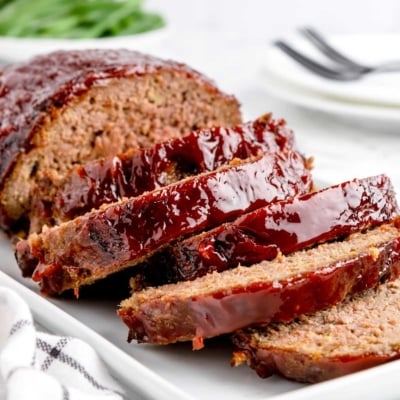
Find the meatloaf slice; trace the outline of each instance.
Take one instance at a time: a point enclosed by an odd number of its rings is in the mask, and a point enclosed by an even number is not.
[[[214,271],[220,271],[240,265],[248,265],[265,260],[275,258],[279,252],[286,254],[318,243],[343,237],[353,232],[362,230],[389,220],[399,213],[396,197],[390,180],[385,174],[363,179],[356,179],[315,192],[269,204],[261,208],[243,215],[231,222],[219,226],[211,230],[172,244],[148,259],[144,265],[137,267],[141,270],[137,282],[142,285],[157,285],[185,280],[190,280]]]
[[[312,181],[306,158],[294,151],[278,153],[268,153],[248,160],[236,161],[215,171],[197,175],[137,197],[124,199],[119,202],[111,204],[44,231],[40,234],[31,234],[27,240],[19,242],[16,247],[17,260],[25,275],[29,274],[33,258],[40,261],[33,274],[34,281],[42,281],[42,292],[47,293],[61,292],[71,288],[76,289],[83,284],[87,284],[122,269],[138,263],[173,240],[220,224],[236,217],[242,213],[262,206],[269,202],[308,192],[312,186]]]
[[[238,331],[233,338],[237,348],[232,359],[232,365],[238,365],[246,361],[262,378],[277,373],[294,380],[305,382],[318,382],[358,371],[400,358],[400,293],[400,280],[398,279],[378,286],[378,287],[353,296],[330,308],[311,314],[302,315],[290,323],[275,323],[265,327],[256,327]]]
[[[133,293],[131,297],[121,303],[118,313],[129,328],[129,340],[135,339],[141,342],[164,344],[192,340],[194,350],[203,348],[203,339],[231,332],[255,324],[269,323],[275,321],[289,321],[306,312],[313,312],[343,300],[347,295],[376,286],[383,279],[391,275],[396,276],[400,274],[400,220],[392,224],[385,224],[367,231],[352,234],[346,240],[321,244],[317,247],[296,252],[286,256],[280,256],[271,261],[264,261],[249,267],[242,266],[221,272],[215,272],[193,280],[155,287],[151,287]]]
[[[59,188],[50,193],[48,198],[43,198],[43,190],[39,190],[30,217],[30,232],[39,232],[44,224],[53,225],[73,218],[101,205],[117,201],[124,197],[133,197],[177,181],[191,175],[213,170],[237,158],[244,159],[262,152],[282,151],[294,147],[294,135],[283,120],[274,120],[269,113],[253,121],[230,128],[218,127],[208,128],[192,132],[184,137],[172,139],[141,150],[136,149],[104,159],[96,160],[74,167],[64,180]]]
[[[242,122],[237,99],[223,93],[210,81],[199,73],[180,63],[162,60],[151,56],[128,50],[84,50],[80,51],[60,51],[37,57],[23,63],[5,67],[0,78],[0,227],[9,230],[23,218],[30,209],[32,189],[37,181],[46,180],[49,187],[57,183],[72,166],[90,160],[122,152],[132,147],[142,147],[187,133],[198,128],[217,125],[232,126]]]

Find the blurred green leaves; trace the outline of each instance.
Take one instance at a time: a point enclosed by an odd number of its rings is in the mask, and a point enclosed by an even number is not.
[[[25,37],[70,38],[93,38],[136,34],[164,27],[165,23],[163,19],[159,14],[143,11],[143,0],[0,0],[0,36]]]

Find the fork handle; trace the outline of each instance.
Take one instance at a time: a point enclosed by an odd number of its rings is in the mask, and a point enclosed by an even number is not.
[[[282,40],[278,40],[274,42],[274,45],[281,49],[282,51],[305,68],[311,71],[320,76],[333,80],[345,81],[349,81],[357,79],[361,77],[364,72],[357,70],[348,69],[334,70],[315,61],[301,53]]]
[[[399,72],[400,70],[400,60],[396,60],[398,61],[391,61],[383,63],[374,67],[372,71],[370,72]]]

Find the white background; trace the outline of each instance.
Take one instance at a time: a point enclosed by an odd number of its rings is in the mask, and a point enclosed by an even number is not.
[[[170,0],[148,0],[146,8],[150,9],[161,10],[173,27],[180,31],[191,32],[201,30],[216,32],[240,32],[247,37],[262,36],[270,38],[305,24],[311,24],[332,33],[366,33],[399,32],[400,28],[400,2],[393,0],[274,0],[202,0],[198,1]]]

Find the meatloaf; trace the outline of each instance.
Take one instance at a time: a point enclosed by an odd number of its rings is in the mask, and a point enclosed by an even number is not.
[[[294,380],[305,382],[318,382],[358,371],[400,358],[400,326],[398,322],[400,318],[400,280],[398,279],[378,286],[378,287],[353,296],[334,306],[318,312],[299,316],[295,321],[288,323],[275,323],[265,327],[257,327],[245,329],[236,333],[233,338],[237,348],[232,359],[232,365],[238,365],[246,361],[262,378],[277,373]]]
[[[231,126],[241,123],[240,109],[236,99],[223,93],[210,81],[199,73],[180,63],[162,60],[151,56],[128,50],[84,50],[80,51],[60,51],[37,57],[23,63],[5,67],[0,77],[0,228],[10,231],[20,226],[30,209],[32,191],[36,181],[47,181],[47,187],[55,186],[72,166],[90,160],[122,152],[133,147],[144,147],[168,138],[180,136],[198,128],[216,125]]]
[[[34,281],[42,281],[42,292],[47,293],[61,292],[71,288],[76,289],[83,284],[87,284],[122,269],[138,263],[175,239],[207,229],[233,219],[242,213],[263,206],[269,202],[308,192],[312,186],[312,179],[307,160],[296,151],[268,153],[246,160],[236,161],[215,171],[197,175],[137,197],[123,199],[119,202],[110,204],[67,222],[45,230],[40,234],[31,234],[27,240],[21,241],[16,246],[17,260],[25,275],[31,272],[31,258],[38,259],[38,264],[33,274]]]
[[[356,179],[318,191],[272,203],[241,216],[232,222],[221,225],[213,229],[174,243],[149,258],[143,265],[137,266],[140,270],[137,278],[138,284],[142,286],[157,285],[185,280],[191,280],[210,272],[223,270],[241,265],[248,265],[265,260],[275,258],[279,252],[287,254],[323,241],[339,239],[353,232],[377,225],[393,218],[399,211],[393,187],[389,178],[383,175],[361,179]]]
[[[59,188],[54,190],[47,198],[42,197],[44,190],[40,190],[40,181],[38,185],[38,195],[34,197],[35,204],[30,214],[30,232],[40,232],[44,224],[53,225],[73,218],[101,205],[117,201],[125,197],[133,197],[177,181],[191,175],[213,170],[237,158],[244,159],[262,152],[282,151],[294,147],[294,135],[283,120],[274,120],[269,113],[253,121],[230,128],[215,127],[194,131],[182,138],[171,139],[141,150],[136,149],[120,154],[86,163],[75,167],[69,172]]]
[[[131,297],[121,303],[118,313],[129,328],[128,339],[157,344],[166,344],[181,341],[192,341],[194,350],[202,348],[204,339],[231,332],[255,324],[269,323],[275,321],[290,321],[302,314],[319,310],[342,301],[346,296],[375,286],[390,275],[397,276],[400,272],[400,221],[396,220],[393,224],[383,224],[365,232],[354,233],[342,241],[321,244],[313,248],[296,252],[286,256],[280,256],[271,261],[266,261],[247,267],[242,266],[221,272],[214,272],[194,280],[148,288],[133,293]]]

